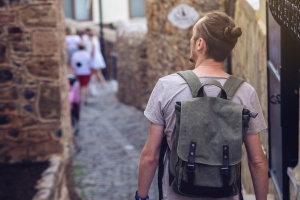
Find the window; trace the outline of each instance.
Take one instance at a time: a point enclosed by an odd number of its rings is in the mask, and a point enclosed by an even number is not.
[[[65,12],[65,16],[66,18],[70,18],[76,20],[84,21],[89,20],[91,20],[91,0],[64,0]]]
[[[130,17],[132,18],[139,17],[145,17],[145,0],[129,0],[130,13]]]

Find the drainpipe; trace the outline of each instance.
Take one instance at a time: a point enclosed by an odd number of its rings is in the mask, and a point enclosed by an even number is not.
[[[105,48],[103,34],[103,18],[102,11],[103,13],[102,8],[102,0],[99,0],[99,10],[100,14],[99,12],[100,16],[99,14],[100,18],[100,42],[101,50],[104,58],[105,60],[104,52],[105,54]]]
[[[100,44],[101,50],[105,63],[108,63],[106,62],[105,53],[105,47],[103,35],[103,13],[102,4],[102,0],[99,0],[99,10],[100,14],[99,12],[100,22]],[[105,67],[103,70],[102,68],[102,72],[105,79],[109,78],[107,76],[107,72]]]

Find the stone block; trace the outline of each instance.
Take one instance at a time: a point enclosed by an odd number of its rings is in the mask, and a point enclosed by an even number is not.
[[[0,87],[1,100],[14,100],[18,99],[18,91],[17,87],[11,86],[13,87]]]
[[[22,46],[27,45],[29,46],[31,42],[31,37],[30,32],[26,31],[25,31],[19,26],[14,25],[12,26],[7,27],[7,33],[5,36],[3,33],[3,39],[11,42],[11,45],[17,45],[15,44],[21,45],[21,42],[23,42]],[[0,36],[1,38],[1,34]]]
[[[10,12],[0,12],[0,24],[6,24],[15,22],[16,15],[14,14],[16,13]]]
[[[0,44],[0,64],[8,62],[7,61],[7,56],[6,49],[6,45],[2,44]]]
[[[12,121],[11,116],[6,114],[2,114],[1,116],[0,114],[0,127],[6,125],[10,124]]]
[[[4,141],[4,131],[2,130],[0,130],[0,149],[2,148],[4,144],[2,143],[1,142],[3,139]]]
[[[10,7],[13,8],[17,6],[22,6],[27,5],[29,0],[9,0],[8,2]]]
[[[49,136],[48,131],[44,130],[26,130],[24,134],[24,139],[28,141],[37,142],[41,142],[49,140],[50,137]]]
[[[0,149],[0,163],[15,163],[28,157],[28,155],[26,149],[27,148],[22,147],[15,142],[9,141],[6,140],[5,144],[6,146],[2,149]]]
[[[39,91],[40,97],[38,102],[38,106],[40,114],[41,117],[45,119],[60,119],[61,111],[61,105],[60,90],[58,86],[52,86],[48,84],[42,84]]]
[[[54,53],[58,52],[58,43],[59,39],[56,32],[51,31],[47,31],[49,32],[34,32],[32,37],[33,45],[33,50],[35,54],[49,54],[53,55]]]
[[[18,106],[17,102],[0,102],[0,113],[2,112],[7,113],[11,113],[9,114],[17,112]]]
[[[30,115],[26,114],[28,115],[20,115],[16,117],[14,125],[15,127],[19,127],[23,128],[27,127],[31,127],[37,124],[38,122],[38,120],[37,120],[35,115]]]
[[[13,52],[18,53],[30,53],[30,47],[31,46],[27,45],[13,44],[12,47]]]
[[[43,142],[37,143],[32,143],[32,141],[28,147],[28,153],[29,157],[36,157],[36,159],[42,159],[48,157],[50,155],[62,153],[63,148],[61,144],[57,141],[47,141]]]
[[[20,130],[15,128],[11,128],[9,129],[8,129],[5,136],[6,136],[6,139],[10,140],[15,141],[19,140],[21,136]]]
[[[42,78],[57,79],[58,79],[59,75],[59,65],[58,61],[53,59],[47,58],[39,58],[28,62],[26,66],[28,72],[36,77]]]
[[[9,69],[0,69],[0,84],[8,83],[12,82],[12,81],[14,77],[13,72]]]
[[[58,19],[57,13],[58,9],[51,5],[47,6],[43,5],[44,6],[35,5],[37,6],[29,6],[24,9],[20,12],[20,18],[23,23],[28,27],[45,27],[49,28],[51,27],[55,28],[57,23]]]

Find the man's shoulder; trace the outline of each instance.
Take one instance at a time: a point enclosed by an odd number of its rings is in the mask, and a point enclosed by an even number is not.
[[[240,85],[239,89],[243,90],[244,91],[250,92],[251,93],[255,92],[255,88],[249,83],[245,81]]]
[[[167,85],[171,84],[182,83],[180,82],[185,82],[181,76],[176,73],[172,73],[172,74],[167,75],[159,79],[159,83],[160,82]]]

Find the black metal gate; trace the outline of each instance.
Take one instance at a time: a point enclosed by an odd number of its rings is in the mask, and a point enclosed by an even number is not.
[[[280,199],[289,199],[289,179],[287,173],[287,168],[296,166],[298,159],[298,134],[299,130],[298,126],[299,120],[299,79],[300,57],[300,46],[297,42],[300,35],[300,6],[299,9],[299,14],[297,14],[298,8],[298,1],[292,0],[268,0],[267,22],[268,34],[267,40],[268,44],[268,58],[267,62],[268,68],[268,90],[269,100],[268,104],[269,116],[269,173]]]

